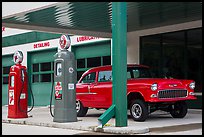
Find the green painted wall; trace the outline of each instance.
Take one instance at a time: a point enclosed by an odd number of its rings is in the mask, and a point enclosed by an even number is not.
[[[51,93],[52,83],[53,76],[51,76],[51,81],[49,82],[37,82],[33,83],[33,79],[32,81],[33,75],[31,75],[37,72],[34,72],[33,71],[32,65],[35,63],[40,64],[40,63],[49,62],[54,62],[54,55],[56,54],[57,50],[57,48],[53,48],[55,49],[44,50],[35,52],[28,52],[28,68],[29,80],[31,84],[31,88],[34,96],[35,106],[40,106],[49,105],[50,103],[50,97]],[[42,75],[43,74],[53,74],[53,66],[51,71],[45,71],[47,72],[40,71],[36,73],[39,74],[40,78]],[[31,102],[31,96],[29,96],[29,104],[33,104]]]
[[[111,54],[111,42],[110,40],[108,41],[101,42],[97,42],[90,44],[86,44],[78,46],[74,46],[72,47],[72,51],[74,52],[76,60],[77,59],[90,57],[89,58],[93,57],[104,56],[112,55]]]

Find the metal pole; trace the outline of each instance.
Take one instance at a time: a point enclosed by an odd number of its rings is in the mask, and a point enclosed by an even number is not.
[[[112,100],[113,98],[113,104],[115,104],[115,111],[116,127],[120,127],[127,126],[127,11],[126,2],[113,2],[112,5],[112,74],[113,82],[112,80],[113,85],[112,92],[113,90],[113,95]]]

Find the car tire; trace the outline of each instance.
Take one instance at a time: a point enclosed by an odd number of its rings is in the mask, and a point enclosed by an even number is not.
[[[77,100],[76,103],[77,116],[79,117],[83,117],[87,114],[88,108],[89,107],[84,107],[82,103],[80,102],[82,101]]]
[[[142,122],[146,120],[148,116],[148,111],[146,102],[145,102],[142,100],[136,100],[132,102],[130,106],[130,113],[133,120],[136,121]]]
[[[171,105],[170,113],[173,118],[182,118],[186,116],[188,110],[187,103],[184,101],[179,101],[181,102],[177,102],[173,105]]]

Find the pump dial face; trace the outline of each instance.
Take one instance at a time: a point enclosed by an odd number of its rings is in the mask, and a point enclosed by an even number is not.
[[[13,56],[13,60],[15,64],[19,64],[22,63],[23,59],[23,53],[20,51],[16,51]]]
[[[62,35],[60,38],[59,42],[61,50],[62,49],[68,49],[70,47],[71,43],[71,41],[69,35]]]

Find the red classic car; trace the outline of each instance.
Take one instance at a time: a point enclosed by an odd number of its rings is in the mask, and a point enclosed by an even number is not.
[[[161,110],[165,111],[170,112],[171,116],[175,118],[183,118],[187,113],[187,105],[186,100],[192,100],[197,98],[194,95],[195,82],[192,80],[184,80],[169,78],[171,79],[163,78],[152,78],[149,67],[144,65],[128,64],[127,67],[127,107],[130,111],[131,117],[136,121],[145,121],[149,114],[157,110]],[[85,116],[88,110],[88,108],[105,109],[109,108],[112,104],[112,65],[103,66],[92,68],[88,70],[82,75],[80,79],[76,85],[76,101],[77,116]]]

